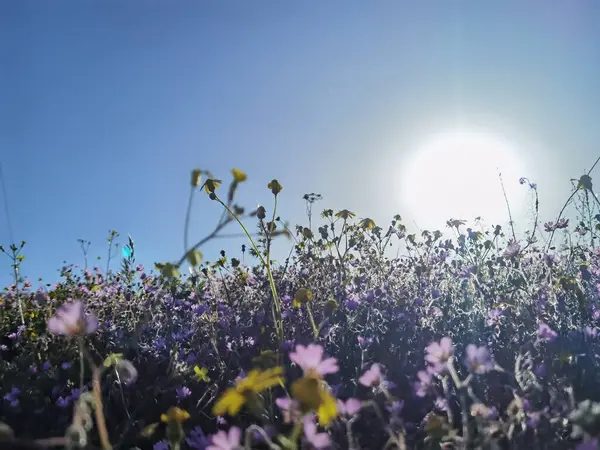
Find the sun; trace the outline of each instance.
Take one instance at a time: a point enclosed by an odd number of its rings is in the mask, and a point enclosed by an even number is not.
[[[485,224],[505,224],[508,220],[507,206],[502,187],[502,182],[512,211],[517,214],[526,202],[526,189],[519,185],[519,178],[525,175],[524,162],[516,145],[505,139],[490,132],[474,131],[451,131],[438,134],[416,146],[408,155],[403,164],[396,188],[399,193],[401,205],[416,222],[419,227],[426,229],[443,229],[447,220],[451,218],[471,221],[477,217],[483,217]]]

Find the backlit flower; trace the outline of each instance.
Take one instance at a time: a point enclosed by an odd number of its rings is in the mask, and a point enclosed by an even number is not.
[[[465,363],[469,369],[472,373],[482,374],[487,372],[493,370],[494,364],[490,353],[488,349],[484,346],[478,347],[472,344],[469,344],[466,349],[467,355]]]
[[[50,332],[54,334],[70,336],[82,335],[94,333],[98,327],[98,320],[95,314],[91,313],[89,316],[85,317],[84,307],[81,301],[77,301],[72,303],[67,303],[61,306],[53,317],[49,319],[47,325]]]
[[[311,415],[306,415],[303,422],[304,426],[304,432],[305,436],[308,441],[314,448],[318,449],[322,449],[327,447],[331,445],[330,436],[326,433],[321,433],[317,432],[317,427],[314,421],[314,417],[311,413]]]
[[[381,370],[379,364],[375,363],[359,378],[359,382],[363,385],[367,387],[376,387],[381,383],[382,379],[382,375]]]
[[[247,377],[237,381],[234,387],[228,389],[219,399],[213,408],[213,415],[217,416],[221,416],[227,413],[232,416],[237,415],[241,409],[248,401],[252,401],[256,399],[255,395],[265,390],[275,386],[280,385],[283,381],[281,376],[283,372],[283,367],[276,367],[264,371],[258,370],[253,370],[249,372]]]
[[[337,399],[337,405],[339,413],[343,415],[352,416],[356,414],[361,408],[361,401],[355,398],[348,398],[345,402],[341,400]]]
[[[208,446],[206,450],[232,450],[236,449],[241,448],[240,444],[241,434],[242,434],[240,428],[233,426],[226,432],[222,430],[218,432],[212,436],[212,444]]]
[[[296,351],[289,354],[291,360],[303,369],[305,375],[315,373],[319,376],[336,373],[339,369],[336,359],[332,357],[323,360],[323,355],[324,351],[322,346],[314,344],[311,344],[306,347],[302,345],[296,345]]]
[[[431,343],[426,349],[426,361],[430,363],[435,372],[439,373],[445,371],[448,360],[454,355],[454,350],[452,340],[448,337],[443,337],[438,344],[438,342]]]

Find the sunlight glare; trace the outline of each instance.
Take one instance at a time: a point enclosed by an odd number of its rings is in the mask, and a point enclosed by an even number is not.
[[[455,131],[440,134],[416,147],[403,165],[397,185],[401,203],[421,228],[442,229],[449,218],[471,221],[477,217],[482,216],[486,224],[505,224],[509,221],[505,201],[499,176],[500,171],[513,214],[518,214],[518,210],[522,209],[527,199],[527,189],[519,185],[519,178],[525,175],[525,168],[516,146],[498,136],[485,132],[463,131]]]

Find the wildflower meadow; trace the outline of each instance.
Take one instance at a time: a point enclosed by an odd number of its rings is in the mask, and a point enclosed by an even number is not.
[[[249,211],[234,201],[248,175],[234,168],[227,183],[203,170],[191,171],[190,209],[194,195],[208,196],[221,216],[211,234],[194,244],[188,240],[189,214],[184,232],[187,252],[147,269],[137,262],[134,238],[130,236],[121,247],[119,269],[65,266],[57,285],[36,284],[23,276],[20,269],[27,250],[26,242],[0,246],[15,278],[0,294],[0,448],[232,450],[249,449],[597,449],[600,432],[600,203],[592,188],[591,170],[577,180],[560,216],[549,220],[538,217],[538,185],[522,177],[521,187],[530,191],[533,211],[530,230],[520,237],[510,225],[487,228],[449,217],[445,227],[454,237],[437,230],[411,233],[399,214],[382,226],[347,209],[325,209],[316,217],[321,195],[306,194],[307,224],[291,227],[277,215],[284,184],[275,179],[264,184],[270,203]],[[201,246],[227,228],[237,228],[248,237],[239,254],[202,255]],[[274,240],[289,242],[289,258],[275,263],[271,254]],[[121,235],[111,230],[108,243],[111,252]],[[577,220],[562,217],[568,206],[576,211]]]

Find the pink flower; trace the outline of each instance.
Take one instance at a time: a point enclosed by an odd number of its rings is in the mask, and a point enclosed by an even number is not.
[[[438,373],[445,371],[448,360],[454,355],[454,349],[452,341],[449,337],[443,337],[438,344],[438,342],[433,342],[425,349],[427,353],[425,358],[432,366],[435,372]]]
[[[318,433],[316,424],[314,422],[314,414],[309,414],[304,417],[304,433],[306,438],[313,447],[317,449],[322,449],[331,446],[330,436],[326,433]]]
[[[323,347],[315,344],[310,344],[306,347],[302,345],[297,345],[295,352],[290,353],[290,359],[295,363],[302,368],[305,374],[312,372],[314,372],[320,376],[336,373],[339,369],[336,359],[332,357],[323,360]]]
[[[240,447],[241,432],[240,428],[234,426],[230,428],[228,433],[222,430],[213,435],[211,440],[212,444],[207,447],[206,450],[234,450]]]
[[[90,334],[96,331],[98,327],[98,320],[95,314],[91,314],[87,317],[85,316],[84,307],[80,301],[63,304],[57,311],[55,315],[47,321],[47,325],[50,332],[59,335],[74,336],[79,335]]]
[[[378,363],[374,363],[369,370],[368,370],[359,378],[359,382],[363,385],[367,387],[377,386],[381,383],[382,379],[381,369]]]
[[[352,416],[356,414],[361,408],[361,403],[359,399],[353,398],[348,398],[345,402],[341,400],[337,399],[338,411],[343,415]]]

